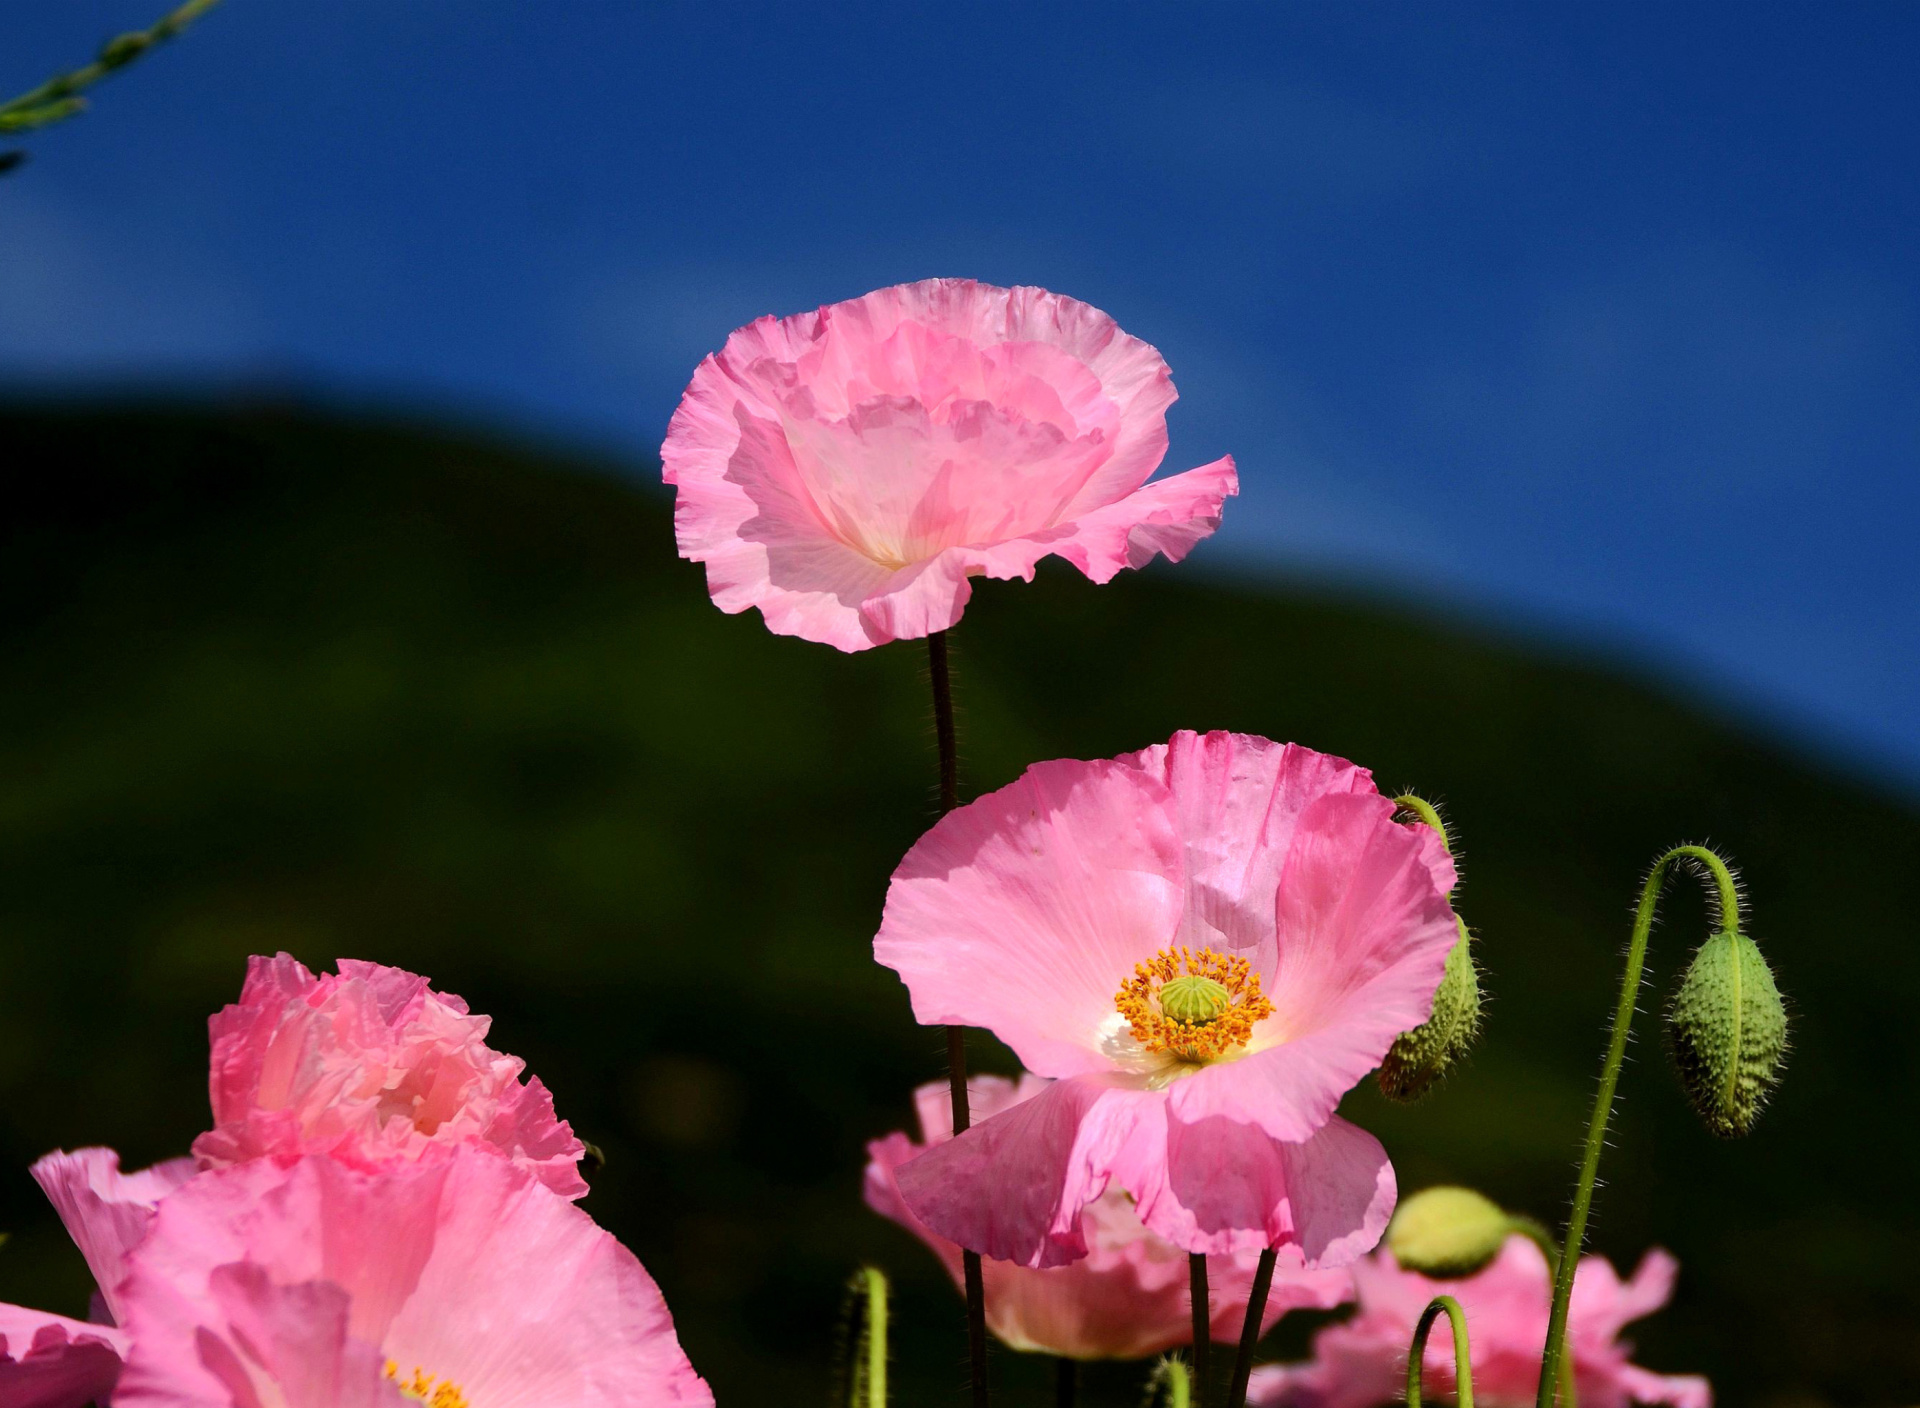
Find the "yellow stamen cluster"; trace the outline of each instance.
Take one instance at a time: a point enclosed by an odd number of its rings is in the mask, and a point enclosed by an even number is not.
[[[1149,1052],[1169,1052],[1182,1060],[1199,1063],[1214,1061],[1248,1041],[1253,1025],[1272,1013],[1274,1007],[1261,991],[1261,981],[1245,958],[1228,957],[1207,948],[1195,953],[1182,945],[1159,952],[1137,968],[1115,996],[1116,1009],[1129,1021],[1134,1038]],[[1173,1013],[1163,997],[1169,987],[1174,989]]]
[[[403,1394],[424,1404],[429,1408],[470,1408],[469,1401],[461,1390],[449,1381],[425,1374],[419,1366],[414,1367],[410,1377],[402,1378],[398,1363],[389,1359],[385,1367],[386,1377],[395,1384]]]

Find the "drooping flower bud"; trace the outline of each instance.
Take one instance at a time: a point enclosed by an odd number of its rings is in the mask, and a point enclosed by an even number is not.
[[[1788,1018],[1771,970],[1752,939],[1732,928],[1713,935],[1697,951],[1668,1011],[1668,1035],[1679,1076],[1691,1104],[1712,1132],[1726,1139],[1747,1134],[1779,1076],[1788,1045]]]
[[[1385,1241],[1399,1267],[1439,1278],[1455,1278],[1473,1275],[1491,1262],[1514,1229],[1513,1219],[1494,1202],[1474,1190],[1451,1185],[1425,1189],[1402,1201],[1387,1227]]]
[[[1428,1021],[1397,1038],[1376,1073],[1376,1083],[1388,1098],[1403,1102],[1418,1100],[1428,1093],[1472,1044],[1478,1034],[1481,1006],[1478,972],[1471,954],[1471,933],[1456,913],[1459,938],[1448,956]],[[1454,854],[1449,833],[1433,804],[1410,794],[1394,799],[1400,808],[1437,832],[1450,857]]]
[[[1378,1086],[1387,1097],[1403,1102],[1417,1100],[1429,1092],[1472,1044],[1478,1033],[1481,1001],[1477,970],[1470,949],[1470,936],[1463,921],[1456,916],[1460,936],[1447,958],[1442,980],[1435,994],[1431,1015],[1425,1024],[1398,1037],[1375,1075]]]

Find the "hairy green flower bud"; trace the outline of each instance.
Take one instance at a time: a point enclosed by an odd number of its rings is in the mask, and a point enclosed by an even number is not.
[[[1756,945],[1743,933],[1727,930],[1710,937],[1696,953],[1668,1011],[1668,1036],[1681,1081],[1691,1103],[1713,1134],[1728,1138],[1747,1134],[1779,1076],[1788,1045],[1788,1019],[1772,973]]]
[[[1464,1187],[1442,1186],[1424,1189],[1401,1202],[1385,1231],[1385,1242],[1400,1267],[1443,1279],[1474,1275],[1494,1259],[1513,1229],[1513,1221],[1503,1209],[1482,1194]]]
[[[1397,1101],[1414,1101],[1428,1093],[1472,1044],[1478,1033],[1481,1009],[1481,997],[1477,971],[1470,950],[1470,936],[1463,921],[1456,917],[1460,937],[1449,954],[1428,1021],[1396,1039],[1375,1076],[1382,1093]]]

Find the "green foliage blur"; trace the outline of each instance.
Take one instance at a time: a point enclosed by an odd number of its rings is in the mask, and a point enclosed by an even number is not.
[[[942,1072],[941,1038],[912,1024],[903,988],[869,955],[890,868],[932,818],[935,763],[921,649],[908,642],[848,657],[713,609],[698,568],[676,560],[666,497],[631,473],[445,432],[271,408],[190,411],[87,405],[0,409],[0,462],[9,472],[0,567],[0,1166],[0,1299],[84,1314],[86,1273],[24,1169],[49,1148],[111,1143],[135,1166],[181,1152],[206,1122],[204,1017],[236,994],[247,954],[287,949],[315,967],[352,955],[418,969],[495,1017],[494,1044],[526,1057],[581,1135],[607,1151],[586,1206],[639,1253],[669,1296],[687,1349],[723,1403],[827,1403],[840,1294],[855,1263],[874,1259],[897,1277],[895,1397],[904,1404],[959,1402],[965,1375],[961,1305],[928,1254],[859,1201],[864,1141],[908,1123],[910,1089]],[[1345,1111],[1387,1141],[1405,1189],[1458,1181],[1549,1221],[1562,1215],[1643,867],[1677,840],[1711,840],[1743,866],[1758,937],[1794,1007],[1797,1047],[1778,1097],[1749,1140],[1722,1144],[1693,1121],[1644,1011],[1597,1203],[1593,1242],[1623,1266],[1660,1242],[1683,1262],[1678,1303],[1635,1333],[1649,1366],[1710,1374],[1727,1404],[1890,1404],[1918,1397],[1912,1032],[1920,817],[1888,796],[1830,775],[1615,672],[1552,658],[1410,610],[1159,565],[1097,589],[1065,569],[1029,585],[982,583],[953,639],[966,793],[998,787],[1040,758],[1112,756],[1188,727],[1248,730],[1337,752],[1442,802],[1465,857],[1457,902],[1476,932],[1488,999],[1484,1039],[1467,1064],[1422,1105],[1394,1108],[1364,1088]],[[1644,1008],[1664,999],[1706,928],[1702,903],[1684,884],[1669,894]],[[1050,1365],[1001,1351],[994,1372],[1010,1403],[1049,1393]],[[1091,1402],[1137,1404],[1143,1368],[1090,1373]],[[979,1038],[975,1065],[1009,1070],[1008,1054]],[[1272,1348],[1299,1349],[1308,1326],[1287,1323]]]

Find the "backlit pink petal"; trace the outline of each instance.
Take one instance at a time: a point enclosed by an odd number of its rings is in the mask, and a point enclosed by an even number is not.
[[[1123,759],[1098,763],[1052,762],[1035,765],[1013,784],[946,815],[909,851],[890,883],[874,956],[908,981],[916,1018],[923,1023],[990,1026],[1033,1071],[1050,1077],[1113,1069],[1103,1049],[1117,1021],[1113,994],[1135,965],[1172,941],[1181,908],[1183,860],[1163,784]]]
[[[0,1304],[0,1403],[7,1408],[80,1408],[95,1401],[105,1404],[120,1373],[122,1359],[127,1349],[127,1336],[111,1327],[80,1322],[16,1306]]]
[[[1344,1094],[1378,1064],[1399,1034],[1424,1023],[1458,930],[1452,909],[1430,872],[1422,831],[1393,821],[1394,804],[1376,794],[1327,793],[1304,807],[1290,841],[1277,890],[1274,961],[1268,986],[1276,1012],[1261,1027],[1245,1060],[1214,1065],[1172,1088],[1174,1116],[1192,1123],[1217,1114],[1256,1124],[1278,1139],[1303,1139],[1330,1116]]]
[[[545,1408],[613,1408],[630,1404],[709,1405],[712,1397],[681,1351],[659,1291],[633,1256],[571,1203],[493,1151],[465,1145],[431,1161],[356,1168],[329,1157],[253,1161],[201,1176],[164,1202],[125,1282],[133,1349],[115,1401],[119,1408],[226,1408],[235,1403],[285,1404],[287,1408],[401,1408],[406,1401],[385,1375],[390,1364],[402,1380],[452,1387],[471,1405],[538,1403]]]
[[[997,1337],[1016,1349],[1041,1351],[1079,1359],[1142,1358],[1190,1341],[1189,1263],[1184,1251],[1147,1230],[1119,1189],[1110,1188],[1081,1211],[1081,1235],[1089,1254],[1069,1265],[1040,1271],[993,1259],[983,1262],[988,1324]],[[865,1195],[870,1206],[915,1233],[935,1251],[958,1287],[962,1282],[961,1248],[927,1228],[902,1201],[895,1178],[898,1168],[923,1150],[903,1133],[870,1143]],[[1286,1266],[1275,1274],[1263,1324],[1270,1328],[1288,1309],[1333,1307],[1351,1296],[1351,1277],[1343,1271],[1312,1271]],[[1213,1333],[1224,1340],[1240,1333],[1258,1254],[1209,1257]],[[970,1082],[973,1118],[983,1121],[1042,1092],[1048,1083],[1027,1075],[1019,1083],[983,1076]],[[942,1144],[952,1138],[947,1086],[941,1082],[916,1092],[926,1147]]]
[[[118,1286],[125,1275],[125,1257],[143,1237],[160,1200],[194,1175],[193,1161],[177,1158],[128,1175],[119,1171],[119,1153],[107,1148],[94,1147],[46,1155],[31,1166],[31,1173],[54,1206],[86,1262],[110,1313],[119,1320]]]
[[[524,1062],[484,1044],[492,1019],[470,1013],[461,998],[435,992],[421,976],[364,961],[341,960],[338,975],[315,975],[285,954],[251,959],[242,997],[209,1020],[212,1054],[210,1089],[215,1127],[194,1142],[200,1167],[215,1168],[260,1157],[290,1158],[321,1152],[360,1165],[438,1157],[465,1143],[486,1146],[520,1163],[557,1191],[574,1198],[588,1190],[576,1167],[585,1148],[556,1116],[550,1094],[537,1079],[521,1080]]]
[[[1400,1269],[1384,1249],[1352,1268],[1360,1306],[1353,1318],[1317,1332],[1312,1362],[1260,1370],[1253,1379],[1247,1400],[1259,1408],[1376,1408],[1399,1397],[1404,1385],[1406,1357],[1417,1320],[1434,1296],[1447,1293],[1460,1301],[1470,1327],[1475,1401],[1491,1408],[1528,1408],[1535,1400],[1552,1288],[1544,1256],[1530,1240],[1516,1234],[1487,1268],[1469,1278],[1439,1281]],[[1568,1341],[1581,1408],[1628,1408],[1629,1404],[1668,1404],[1675,1408],[1710,1408],[1711,1392],[1704,1378],[1653,1374],[1628,1362],[1629,1347],[1617,1341],[1620,1326],[1659,1307],[1671,1285],[1671,1257],[1654,1251],[1637,1276],[1638,1291],[1623,1287],[1610,1265],[1595,1255],[1580,1261],[1570,1312]],[[1423,1379],[1434,1397],[1452,1394],[1453,1348],[1444,1326],[1429,1339]]]
[[[1306,749],[1242,735],[1180,733],[1166,745],[1107,762],[1053,762],[943,818],[901,862],[889,891],[875,956],[903,976],[920,1022],[986,1026],[1057,1086],[902,1167],[897,1180],[906,1203],[935,1232],[984,1254],[1043,1268],[1084,1254],[1077,1218],[1112,1183],[1136,1198],[1145,1225],[1191,1253],[1223,1254],[1261,1246],[1294,1247],[1305,1265],[1341,1265],[1371,1249],[1394,1205],[1394,1179],[1378,1143],[1332,1116],[1342,1096],[1382,1058],[1397,1036],[1425,1021],[1457,931],[1446,894],[1454,872],[1427,829],[1403,825],[1362,768]],[[1123,985],[1167,982],[1141,966],[1178,947],[1246,961],[1243,996],[1256,975],[1273,1011],[1249,1016],[1225,1044],[1200,1051],[1120,999]]]
[[[1304,1142],[1276,1141],[1256,1126],[1213,1115],[1190,1125],[1170,1118],[1166,1135],[1167,1205],[1142,1206],[1142,1218],[1189,1249],[1216,1252],[1274,1246],[1296,1247],[1306,1266],[1346,1266],[1377,1245],[1397,1201],[1396,1179],[1385,1150],[1373,1136],[1344,1120],[1333,1117]]]
[[[724,611],[760,608],[770,629],[854,650],[944,629],[958,621],[975,575],[1031,578],[1036,560],[1057,551],[1099,582],[1160,552],[1176,560],[1217,526],[1224,498],[1238,491],[1230,460],[1154,484],[1147,482],[1167,450],[1165,413],[1175,393],[1160,355],[1088,305],[1034,288],[1002,289],[965,280],[930,280],[893,287],[786,319],[764,318],[738,331],[697,369],[671,422],[662,453],[664,479],[677,487],[675,525],[681,556],[707,564],[710,595]]]

